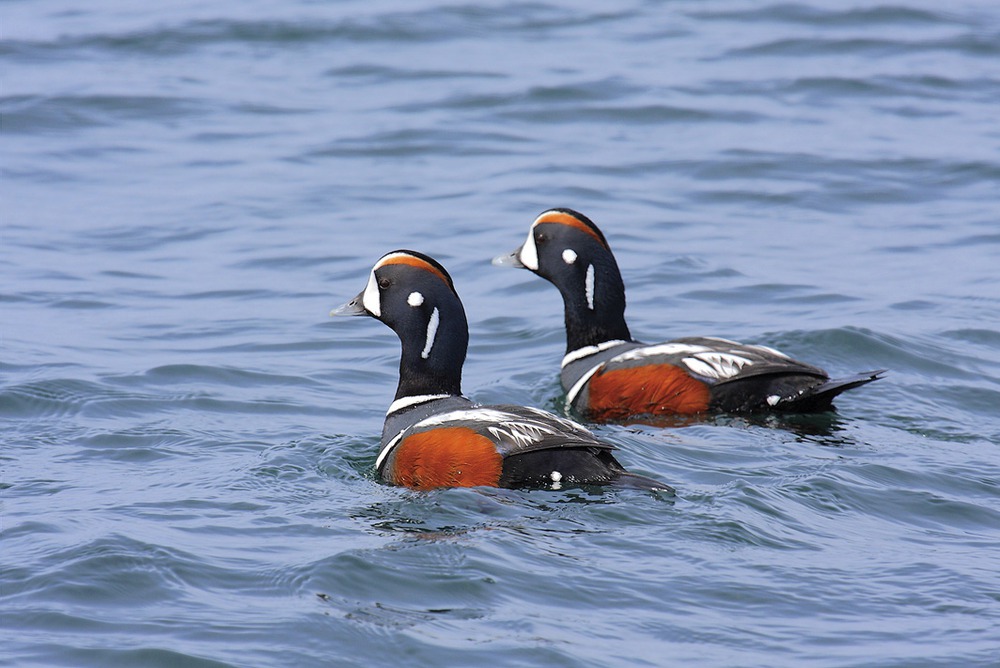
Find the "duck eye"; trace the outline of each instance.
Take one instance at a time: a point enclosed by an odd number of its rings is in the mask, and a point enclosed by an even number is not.
[[[535,235],[536,244],[543,243],[547,241],[549,237],[544,233],[540,232]]]
[[[382,277],[378,281],[379,288],[386,289],[391,286],[391,281],[387,278]]]

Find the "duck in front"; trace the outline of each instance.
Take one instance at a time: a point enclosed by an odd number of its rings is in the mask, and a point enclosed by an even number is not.
[[[669,485],[627,472],[611,453],[616,447],[596,438],[590,431],[570,420],[533,408],[516,405],[477,405],[462,394],[461,379],[469,338],[466,313],[447,270],[430,256],[408,250],[397,250],[382,256],[371,270],[367,285],[354,299],[333,311],[331,315],[374,317],[390,327],[401,340],[398,388],[384,421],[380,452],[374,465],[380,478],[390,483],[420,490],[448,487],[562,488],[571,486],[604,485],[673,492]]]

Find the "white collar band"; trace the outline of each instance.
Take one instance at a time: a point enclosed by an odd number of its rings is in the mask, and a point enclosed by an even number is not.
[[[445,394],[436,394],[432,395],[419,395],[403,397],[392,402],[386,414],[387,416],[392,414],[405,408],[439,399],[446,398],[453,395]]]
[[[561,364],[561,368],[565,368],[568,364],[619,345],[627,343],[625,340],[610,340],[595,345],[585,346],[570,352],[565,355]]]

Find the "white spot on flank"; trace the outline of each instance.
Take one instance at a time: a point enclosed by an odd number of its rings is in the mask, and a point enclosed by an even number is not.
[[[766,400],[769,406],[774,406],[781,401],[781,397],[778,395],[771,395],[766,398]]]
[[[577,258],[577,254],[571,249],[565,249],[562,253],[562,257],[564,262],[571,265],[575,262]]]
[[[439,323],[439,312],[436,306],[433,310],[429,320],[427,328],[425,345],[421,353],[421,357],[425,359],[428,358],[434,344],[435,338]]]
[[[424,302],[424,298],[422,294],[418,291],[414,291],[408,295],[407,302],[411,307],[415,307],[420,306]]]
[[[591,263],[587,269],[585,281],[585,286],[587,303],[590,310],[594,310],[594,296],[595,286],[594,267]]]
[[[550,478],[552,482],[557,483],[561,482],[562,478],[562,474],[558,471],[551,471]]]

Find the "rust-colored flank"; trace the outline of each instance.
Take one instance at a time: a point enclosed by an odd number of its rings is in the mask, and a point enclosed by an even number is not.
[[[426,490],[443,487],[498,486],[502,470],[502,457],[491,440],[467,427],[441,427],[406,437],[397,447],[392,471],[388,472],[392,483],[420,490]]]
[[[590,379],[588,416],[597,421],[614,421],[642,415],[689,415],[707,410],[710,397],[709,386],[693,378],[676,366],[665,364],[655,364],[600,372]]]

